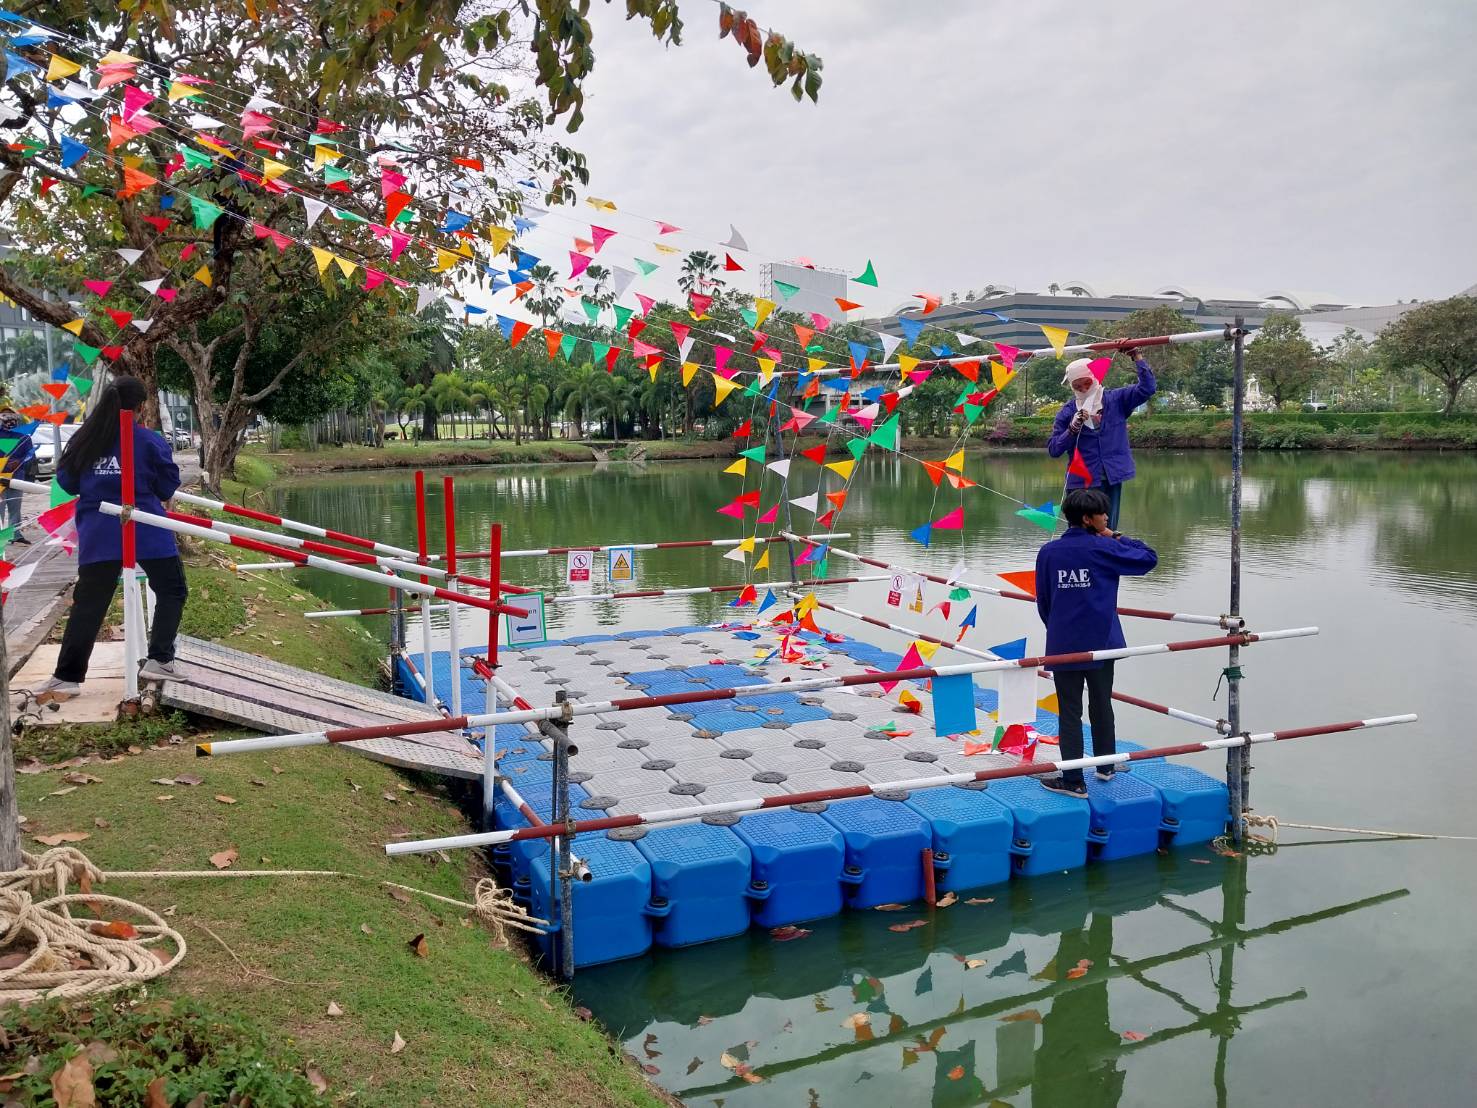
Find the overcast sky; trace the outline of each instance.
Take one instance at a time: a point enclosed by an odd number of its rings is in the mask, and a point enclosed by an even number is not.
[[[693,232],[670,240],[692,250],[738,226],[752,250],[744,265],[802,256],[855,273],[871,258],[883,283],[867,307],[890,310],[915,291],[963,291],[996,282],[1039,291],[1051,283],[1084,282],[1101,294],[1147,292],[1175,283],[1203,295],[1287,290],[1361,304],[1451,295],[1477,280],[1477,4],[1463,0],[1396,5],[1368,0],[1256,0],[1214,5],[1128,0],[1108,5],[1049,0],[750,0],[749,11],[825,61],[820,104],[798,104],[747,67],[738,46],[716,38],[716,4],[684,0],[685,44],[663,50],[643,25],[623,22],[623,3],[593,5],[597,67],[587,86],[586,122],[572,140],[591,160],[591,193],[616,200],[622,213],[602,220],[627,234],[609,260],[652,255],[631,212],[666,219]]]

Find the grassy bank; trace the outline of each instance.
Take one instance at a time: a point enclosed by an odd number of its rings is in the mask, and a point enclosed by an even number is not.
[[[352,445],[323,447],[312,451],[286,450],[272,453],[253,447],[242,453],[237,462],[237,480],[250,485],[265,485],[274,476],[307,475],[323,472],[363,470],[386,468],[439,468],[489,464],[517,464],[590,462],[596,460],[596,453],[589,447],[578,443],[559,441],[514,443],[500,440],[457,442],[444,440],[437,442],[389,442],[383,449]]]

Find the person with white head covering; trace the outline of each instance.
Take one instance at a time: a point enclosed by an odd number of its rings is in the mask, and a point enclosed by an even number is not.
[[[1067,366],[1062,383],[1072,388],[1073,395],[1058,411],[1047,446],[1050,457],[1069,456],[1066,488],[1098,487],[1109,496],[1110,508],[1109,528],[1117,529],[1123,483],[1135,477],[1135,466],[1129,446],[1128,416],[1155,394],[1157,388],[1151,365],[1130,347],[1120,351],[1133,356],[1138,378],[1134,385],[1105,390],[1102,383],[1112,359],[1077,359]],[[1081,466],[1073,464],[1080,454]]]

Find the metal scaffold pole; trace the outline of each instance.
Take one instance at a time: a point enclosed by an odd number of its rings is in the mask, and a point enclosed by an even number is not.
[[[1230,575],[1228,623],[1239,619],[1241,602],[1242,481],[1243,469],[1245,378],[1244,369],[1245,319],[1238,315],[1234,323],[1234,355],[1232,442],[1232,478],[1230,512]],[[1239,846],[1243,842],[1244,813],[1248,806],[1250,759],[1249,746],[1228,748],[1226,776],[1229,794],[1229,822],[1232,841]],[[1229,735],[1242,735],[1240,687],[1239,645],[1233,643],[1228,649],[1228,663],[1225,673],[1228,693],[1227,716]]]

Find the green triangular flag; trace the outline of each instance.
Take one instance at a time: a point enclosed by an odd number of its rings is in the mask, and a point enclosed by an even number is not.
[[[223,208],[211,202],[192,195],[190,199],[194,215],[196,229],[209,229],[212,225],[223,213]]]
[[[54,507],[68,502],[77,498],[75,495],[68,493],[62,489],[54,475],[50,487],[50,507]]]
[[[828,575],[828,558],[815,563],[812,576],[816,579],[825,579]]]
[[[579,341],[579,337],[571,334],[565,334],[561,340],[559,350],[561,355],[567,360],[571,359],[574,351]]]
[[[608,354],[611,348],[609,345],[592,340],[591,344],[596,360],[602,362]]]
[[[763,445],[739,451],[739,456],[761,464],[765,461],[766,455],[766,449]]]
[[[871,260],[869,259],[862,274],[851,279],[856,283],[868,285],[874,287],[878,287],[878,281]]]
[[[948,599],[952,601],[960,601],[969,599],[972,595],[969,589],[962,586],[952,588],[948,595]]]
[[[1056,515],[1030,507],[1018,510],[1015,514],[1029,521],[1047,531],[1052,532],[1056,530],[1057,520]]]
[[[352,172],[331,164],[324,164],[324,179],[326,184],[342,183],[352,179]]]
[[[393,223],[400,223],[409,222],[416,218],[414,210],[408,207],[398,213]]]
[[[817,422],[824,423],[834,424],[839,414],[840,410],[839,405],[830,408],[818,418]]]
[[[597,323],[599,318],[601,308],[599,304],[587,299],[581,297],[581,305],[591,323]]]
[[[93,380],[71,376],[70,381],[77,390],[79,394],[84,396],[89,393],[93,385]]]
[[[631,318],[636,309],[620,305],[613,305],[612,309],[616,318],[616,329],[620,331],[624,332]]]
[[[750,380],[750,381],[743,391],[742,396],[758,397],[762,395],[759,381],[757,377]]]
[[[85,364],[92,365],[101,353],[100,349],[88,345],[80,342],[74,342],[72,348],[74,353],[83,360]]]
[[[13,527],[7,527],[0,531],[0,549],[9,544],[18,528]]]
[[[982,406],[966,404],[963,405],[964,413],[967,423],[971,425],[978,419],[983,410]]]
[[[367,223],[368,221],[363,217],[355,213],[345,210],[335,208],[330,210],[334,218],[341,221],[359,223]]]
[[[0,435],[0,450],[7,454],[21,441],[18,437]]]
[[[868,440],[863,438],[853,438],[846,443],[846,448],[852,455],[854,459],[859,460],[867,449],[868,445]]]
[[[758,325],[758,313],[753,309],[743,309],[740,313],[745,322],[750,327],[755,329]]]
[[[83,185],[81,198],[85,199],[103,190],[103,186],[93,184]]]
[[[338,141],[329,135],[323,134],[315,134],[308,137],[308,142],[310,146],[316,146],[326,144],[336,146]]]
[[[883,447],[890,450],[896,450],[900,420],[900,416],[895,414],[872,431],[866,441]]]
[[[646,261],[639,258],[634,258],[633,261],[641,271],[643,276],[648,276],[659,268],[658,264]]]
[[[992,740],[992,749],[998,749],[1000,744],[1003,739],[1006,729],[1004,726],[997,725]]]
[[[178,149],[184,159],[184,169],[189,170],[205,168],[210,168],[213,164],[213,157],[192,147],[181,144]]]
[[[775,289],[786,302],[799,291],[799,286],[776,280],[773,283]]]

